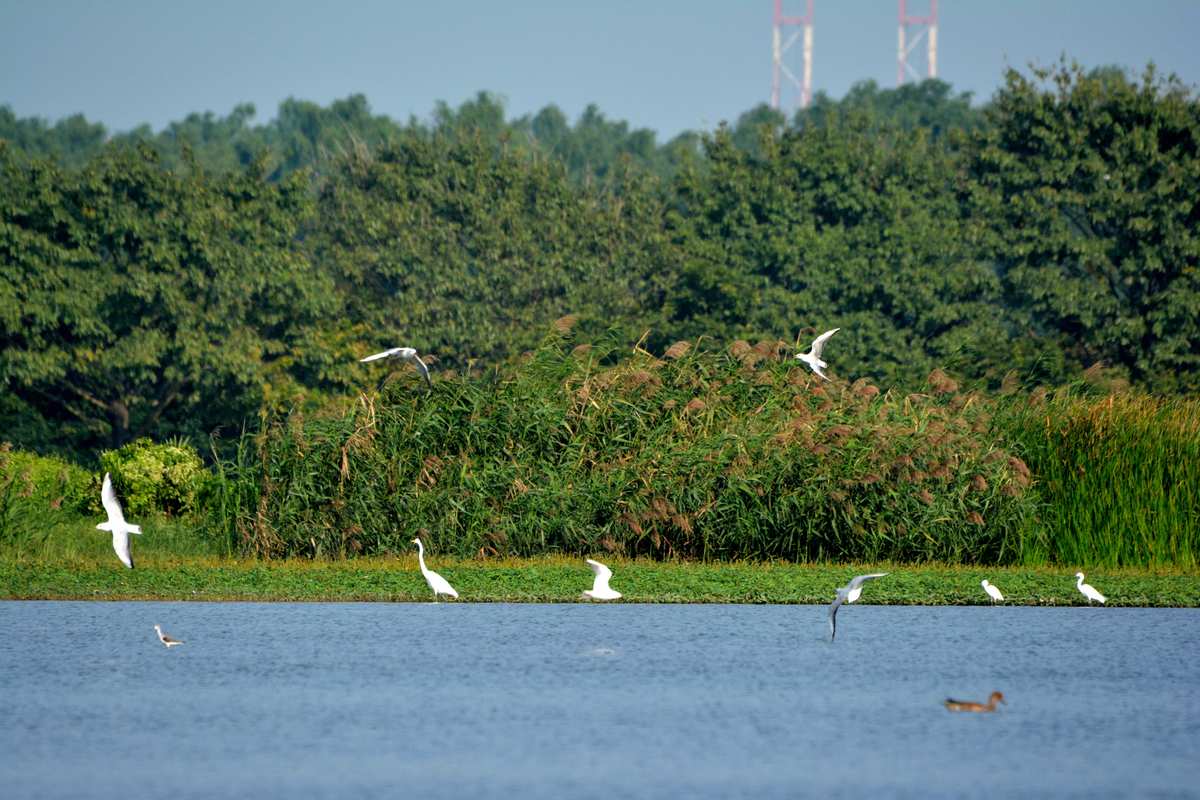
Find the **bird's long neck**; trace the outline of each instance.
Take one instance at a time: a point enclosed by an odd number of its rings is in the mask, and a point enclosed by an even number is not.
[[[1077,576],[1077,587],[1082,587],[1084,580],[1084,576],[1081,574]]]
[[[418,556],[420,569],[423,574],[427,574],[428,570],[424,561],[423,556],[423,547],[422,543],[418,539]]]

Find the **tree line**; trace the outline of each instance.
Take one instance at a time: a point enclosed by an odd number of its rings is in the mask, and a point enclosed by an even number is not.
[[[1140,77],[1064,64],[1006,76],[1002,89],[981,109],[940,81],[889,91],[863,83],[839,102],[823,97],[790,120],[762,106],[709,134],[685,134],[664,144],[591,108],[572,125],[556,107],[510,121],[497,98],[484,94],[454,109],[440,105],[432,121],[401,124],[373,114],[359,95],[326,107],[289,100],[269,126],[252,126],[250,106],[223,118],[197,114],[155,135],[147,130],[113,137],[79,117],[51,125],[0,111],[0,425],[17,446],[84,454],[140,436],[230,437],[271,407],[316,409],[352,396],[375,379],[355,359],[380,347],[406,343],[434,356],[436,370],[478,370],[534,348],[551,320],[573,313],[583,336],[619,336],[653,350],[683,339],[803,339],[816,328],[845,328],[828,352],[836,373],[914,388],[937,366],[981,384],[1063,382],[1089,367],[1156,392],[1193,392],[1200,387],[1200,238],[1197,234],[1200,108],[1191,89],[1148,68]]]

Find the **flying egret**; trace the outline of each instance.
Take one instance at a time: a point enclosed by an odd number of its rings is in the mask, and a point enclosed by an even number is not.
[[[458,598],[458,594],[448,581],[434,571],[428,569],[425,564],[423,556],[423,545],[419,538],[414,538],[413,543],[417,544],[419,551],[419,560],[420,570],[430,588],[434,593],[436,603],[440,594]]]
[[[111,531],[113,548],[121,562],[128,568],[133,569],[133,563],[130,546],[129,533],[142,534],[140,526],[126,522],[122,509],[113,489],[109,473],[106,472],[102,483],[102,505],[108,516],[108,521],[96,525],[97,529],[104,531]]]
[[[163,632],[160,625],[156,624],[154,627],[159,639],[168,649],[185,643],[184,640],[178,640]]]
[[[945,707],[951,711],[982,712],[995,712],[997,702],[1006,703],[1003,694],[998,691],[993,691],[989,697],[988,702],[984,704],[972,701],[963,701],[947,698],[944,702]]]
[[[1004,597],[998,588],[991,584],[987,579],[982,579],[981,585],[985,591],[990,597],[993,604],[998,601],[1000,602],[1004,602]]]
[[[1104,604],[1107,598],[1089,584],[1084,583],[1084,574],[1081,572],[1076,573],[1077,583],[1077,588],[1088,600],[1090,606],[1094,600]]]
[[[591,590],[583,590],[582,597],[594,600],[614,600],[622,598],[622,594],[610,588],[609,581],[612,576],[612,572],[606,565],[591,559],[585,559],[589,567],[594,574],[594,581]]]
[[[825,345],[829,338],[841,328],[834,328],[823,333],[813,341],[809,352],[797,355],[794,357],[808,364],[814,373],[827,381],[832,380],[822,371],[829,366],[821,357]]]
[[[430,390],[432,390],[431,380],[427,366],[418,355],[416,349],[409,347],[395,347],[360,359],[360,364],[382,359],[394,359],[413,363],[426,382]]]
[[[845,587],[839,587],[836,591],[836,596],[829,608],[829,622],[831,630],[831,642],[836,638],[836,615],[839,607],[844,603],[852,603],[858,600],[862,593],[865,582],[887,575],[889,573],[874,573],[855,576]]]

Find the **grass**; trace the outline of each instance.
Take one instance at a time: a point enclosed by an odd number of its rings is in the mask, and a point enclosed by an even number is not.
[[[369,557],[338,561],[256,561],[149,554],[142,557],[136,570],[125,570],[110,557],[82,556],[63,561],[0,557],[0,599],[321,601],[429,601],[432,597],[417,568],[415,556]],[[854,565],[812,565],[744,563],[708,564],[635,560],[609,560],[614,572],[613,587],[625,594],[622,602],[691,603],[829,603],[836,588],[861,571],[887,571],[891,575],[871,583],[862,602],[874,604],[976,605],[989,603],[978,583],[985,576],[1003,590],[1010,605],[1064,606],[1085,604],[1069,568],[978,568],[923,565],[917,567],[882,563]],[[464,602],[574,602],[591,583],[591,574],[579,558],[541,557],[524,559],[478,560],[431,559],[430,565],[455,585]],[[1200,607],[1200,584],[1195,575],[1176,571],[1114,570],[1088,574],[1088,580],[1108,596],[1110,606]]]

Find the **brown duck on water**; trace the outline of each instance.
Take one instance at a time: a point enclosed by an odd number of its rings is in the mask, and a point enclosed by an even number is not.
[[[943,703],[948,710],[955,711],[980,712],[994,712],[998,701],[1006,704],[1003,694],[997,690],[991,693],[986,704],[970,701],[962,701],[947,698]]]

